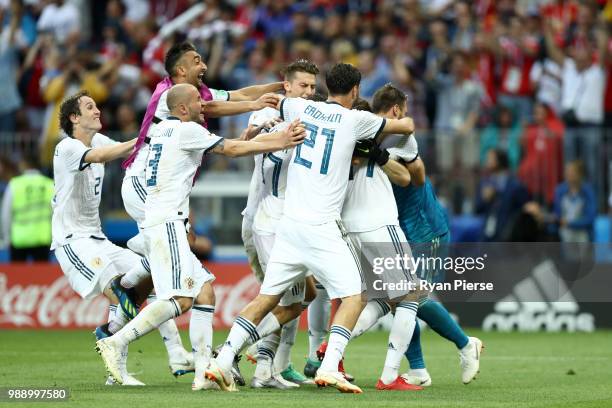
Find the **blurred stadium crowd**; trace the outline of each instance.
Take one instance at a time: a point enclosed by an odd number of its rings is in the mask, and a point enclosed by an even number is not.
[[[205,11],[185,24],[174,19],[200,2],[183,0],[0,0],[0,116],[1,178],[7,182],[22,151],[38,151],[42,168],[48,173],[55,144],[61,136],[56,115],[62,98],[84,87],[102,108],[103,132],[120,141],[135,137],[154,85],[166,75],[162,66],[166,49],[177,40],[188,39],[197,46],[208,66],[205,82],[213,88],[230,89],[279,80],[281,68],[289,61],[308,57],[322,70],[319,85],[323,93],[325,69],[339,61],[354,63],[362,72],[361,94],[369,99],[377,88],[391,81],[407,93],[409,113],[415,120],[421,156],[450,214],[482,214],[488,221],[516,223],[526,216],[535,228],[516,237],[511,226],[499,225],[483,232],[483,239],[529,238],[533,233],[575,225],[578,232],[571,239],[589,239],[595,215],[608,210],[612,179],[612,81],[605,81],[612,69],[611,41],[608,34],[612,19],[612,2],[565,0],[315,0],[311,1],[251,0],[205,1]],[[248,114],[211,122],[211,128],[223,136],[234,137],[246,126]],[[250,170],[253,160],[231,162],[216,158],[207,163],[208,171]]]

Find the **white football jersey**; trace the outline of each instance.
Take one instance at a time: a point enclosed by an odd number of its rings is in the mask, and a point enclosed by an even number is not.
[[[197,169],[201,164],[203,154],[211,149],[224,139],[213,134],[196,122],[182,122],[177,118],[171,117],[159,123],[150,133],[151,137],[149,155],[146,162],[147,166],[145,172],[145,186],[147,194],[145,205],[145,219],[142,227],[148,227],[169,221],[189,218],[189,197],[193,184],[193,179]]]
[[[342,213],[342,219],[348,232],[361,232],[372,231],[385,226],[398,224],[398,211],[390,180],[379,165],[372,160],[368,160],[365,164],[358,166],[353,166],[353,173],[348,186],[347,194]]]
[[[247,203],[245,208],[241,214],[248,217],[252,218],[254,217],[261,199],[262,189],[261,171],[263,160],[263,154],[253,155],[255,164],[249,187],[249,191],[247,199]],[[269,120],[279,117],[280,115],[279,111],[269,107],[267,107],[258,111],[254,112],[250,115],[248,125],[259,126]]]
[[[357,140],[376,137],[384,127],[385,119],[368,112],[347,109],[335,102],[315,102],[300,98],[285,98],[281,103],[281,118],[289,123],[298,118],[305,125],[307,135],[303,143],[295,147],[289,163],[284,212],[286,216],[304,223],[316,225],[339,219],[346,193],[352,154]]]
[[[247,217],[253,218],[257,209],[257,207],[260,201],[262,187],[261,189],[261,170],[263,158],[263,154],[258,154],[253,156],[254,160],[254,168],[252,176],[250,181],[246,207],[244,209],[241,214]]]
[[[124,177],[130,177],[134,176],[139,177],[144,177],[146,162],[149,151],[149,145],[144,144],[138,152],[131,165],[126,170]],[[169,90],[165,90],[160,96],[154,115],[157,118],[164,120],[170,116],[170,111],[167,105],[167,95]],[[210,89],[213,99],[211,100],[220,100],[225,101],[229,100],[229,91]],[[151,123],[148,131],[147,136],[151,138],[151,133],[157,125],[155,123]]]
[[[413,162],[418,156],[418,144],[415,137],[414,132],[409,135],[389,135],[381,144],[381,148],[387,148],[391,158],[400,158],[407,162]]]
[[[293,148],[265,154],[260,170],[261,174],[262,184],[261,199],[256,213],[264,219],[268,219],[272,221],[271,223],[261,222],[256,221],[258,229],[274,233],[276,222],[282,217],[283,213],[289,163],[293,153]],[[282,122],[270,130],[274,132],[283,130],[290,125],[288,122]]]
[[[92,139],[90,148],[79,140],[69,137],[65,138],[56,146],[53,163],[54,173],[55,193],[52,205],[53,209],[52,224],[52,250],[64,245],[70,238],[88,237],[92,236],[104,238],[99,215],[99,207],[101,199],[101,193],[104,176],[104,163],[84,163],[84,156],[90,149],[119,143],[97,132]]]

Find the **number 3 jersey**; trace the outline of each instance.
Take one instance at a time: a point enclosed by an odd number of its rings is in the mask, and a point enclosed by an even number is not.
[[[67,137],[56,146],[53,163],[54,175],[55,193],[52,204],[53,209],[52,224],[52,240],[51,249],[53,250],[66,244],[69,239],[94,236],[104,238],[99,215],[99,207],[101,199],[101,193],[104,176],[104,163],[86,163],[84,159],[87,152],[94,148],[116,144],[119,143],[99,133],[93,136],[90,148],[78,139]]]
[[[157,125],[149,134],[151,139],[149,151],[146,162],[145,177],[145,186],[147,194],[145,205],[145,219],[142,227],[148,227],[175,220],[189,218],[189,197],[193,184],[193,179],[197,169],[201,165],[202,156],[224,139],[213,134],[196,122],[181,122],[178,118],[170,117]]]
[[[299,98],[286,98],[281,103],[280,111],[282,119],[289,122],[299,118],[306,128],[306,138],[302,144],[295,147],[289,163],[284,212],[286,216],[301,222],[316,225],[340,219],[341,212],[346,193],[352,154],[357,140],[377,137],[384,127],[385,119],[368,112],[347,109],[335,102],[314,102]]]

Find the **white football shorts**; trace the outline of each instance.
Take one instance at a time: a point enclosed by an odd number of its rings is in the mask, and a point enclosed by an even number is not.
[[[54,251],[63,272],[68,279],[71,286],[82,298],[90,298],[100,294],[113,278],[124,274],[144,259],[130,250],[115,245],[107,239],[99,238],[76,238]]]
[[[270,295],[277,295],[283,293],[296,283],[302,281],[307,275],[307,271],[312,271],[314,278],[327,289],[330,298],[342,298],[363,293],[364,286],[356,251],[349,238],[340,220],[333,221],[319,225],[305,224],[283,216],[278,227],[274,244],[260,293]]]
[[[408,282],[417,283],[417,276],[411,273],[413,269],[411,261],[407,264],[402,261],[412,259],[412,252],[404,233],[398,225],[387,225],[375,230],[362,232],[348,233],[357,247],[367,288],[368,300],[384,298],[390,300],[405,296],[409,293]],[[382,267],[385,259],[392,259],[394,267],[386,269]],[[396,268],[398,255],[402,260]],[[381,283],[390,284],[402,284],[400,285],[381,285]],[[375,272],[373,264],[378,267]],[[374,281],[379,281],[375,286]]]
[[[188,243],[185,223],[181,220],[175,220],[149,227],[143,229],[147,258],[149,262],[156,295],[158,299],[168,299],[176,296],[195,298],[199,293],[203,284],[214,280],[214,275],[208,271],[191,251]]]

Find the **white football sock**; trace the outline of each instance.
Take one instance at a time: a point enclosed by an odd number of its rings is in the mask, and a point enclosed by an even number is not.
[[[398,376],[401,362],[407,349],[413,334],[416,321],[416,315],[418,307],[418,302],[400,302],[397,306],[391,329],[389,336],[389,341],[387,354],[381,379],[383,383],[388,384],[392,383]]]
[[[390,312],[390,306],[386,302],[376,299],[378,300],[369,301],[361,313],[352,333],[352,338],[358,337],[373,326],[383,316]]]
[[[346,346],[351,337],[350,331],[345,327],[338,325],[331,325],[330,334],[325,356],[320,366],[320,370],[330,372],[338,372],[338,364],[342,358]]]
[[[173,360],[173,356],[177,359],[181,358],[181,353],[184,349],[178,328],[174,320],[171,319],[159,325],[158,329],[168,353],[169,360]],[[156,301],[157,297],[153,294],[148,296],[148,303],[150,304]]]
[[[249,320],[239,315],[235,320],[225,343],[217,356],[216,361],[222,370],[229,370],[233,362],[235,356],[240,353],[240,352],[250,338],[251,343],[258,341],[260,337],[254,324]]]
[[[178,317],[181,313],[181,307],[175,299],[158,300],[148,305],[132,320],[128,323],[112,337],[116,340],[119,345],[124,346],[139,338],[157,328],[164,322],[175,317]]]
[[[281,330],[280,343],[278,347],[274,361],[274,371],[279,373],[285,370],[288,366],[290,362],[290,354],[296,338],[300,317],[298,317],[284,325]]]
[[[261,379],[266,379],[272,376],[272,364],[280,341],[280,337],[277,333],[272,333],[260,340],[258,344],[257,355],[257,363],[254,376]]]
[[[316,352],[327,336],[331,309],[331,301],[326,291],[323,286],[317,283],[316,286],[317,290],[317,294],[315,298],[308,307],[308,324],[309,346],[309,358],[312,360],[317,361],[317,356]]]
[[[429,375],[427,369],[425,368],[421,368],[423,369],[411,369],[409,370],[409,374],[421,377],[424,377]]]
[[[136,265],[123,275],[120,282],[121,286],[127,289],[135,287],[141,280],[147,277],[151,274],[150,264],[146,258],[142,257],[141,262]]]
[[[260,338],[262,338],[272,333],[276,332],[281,326],[278,320],[274,314],[270,312],[263,318],[257,327],[256,330]]]
[[[117,304],[110,304],[109,306],[108,317],[107,322],[110,323],[113,319],[117,308]]]
[[[191,315],[189,327],[189,333],[194,357],[195,367],[195,376],[202,380],[204,372],[209,363],[212,353],[212,347],[213,329],[212,325],[214,312],[214,306],[210,305],[202,305],[194,304],[191,310]]]
[[[125,314],[121,307],[115,306],[115,311],[112,317],[110,315],[110,306],[109,309],[109,319],[110,317],[108,329],[111,334],[113,334],[117,332],[126,325],[129,319]]]

